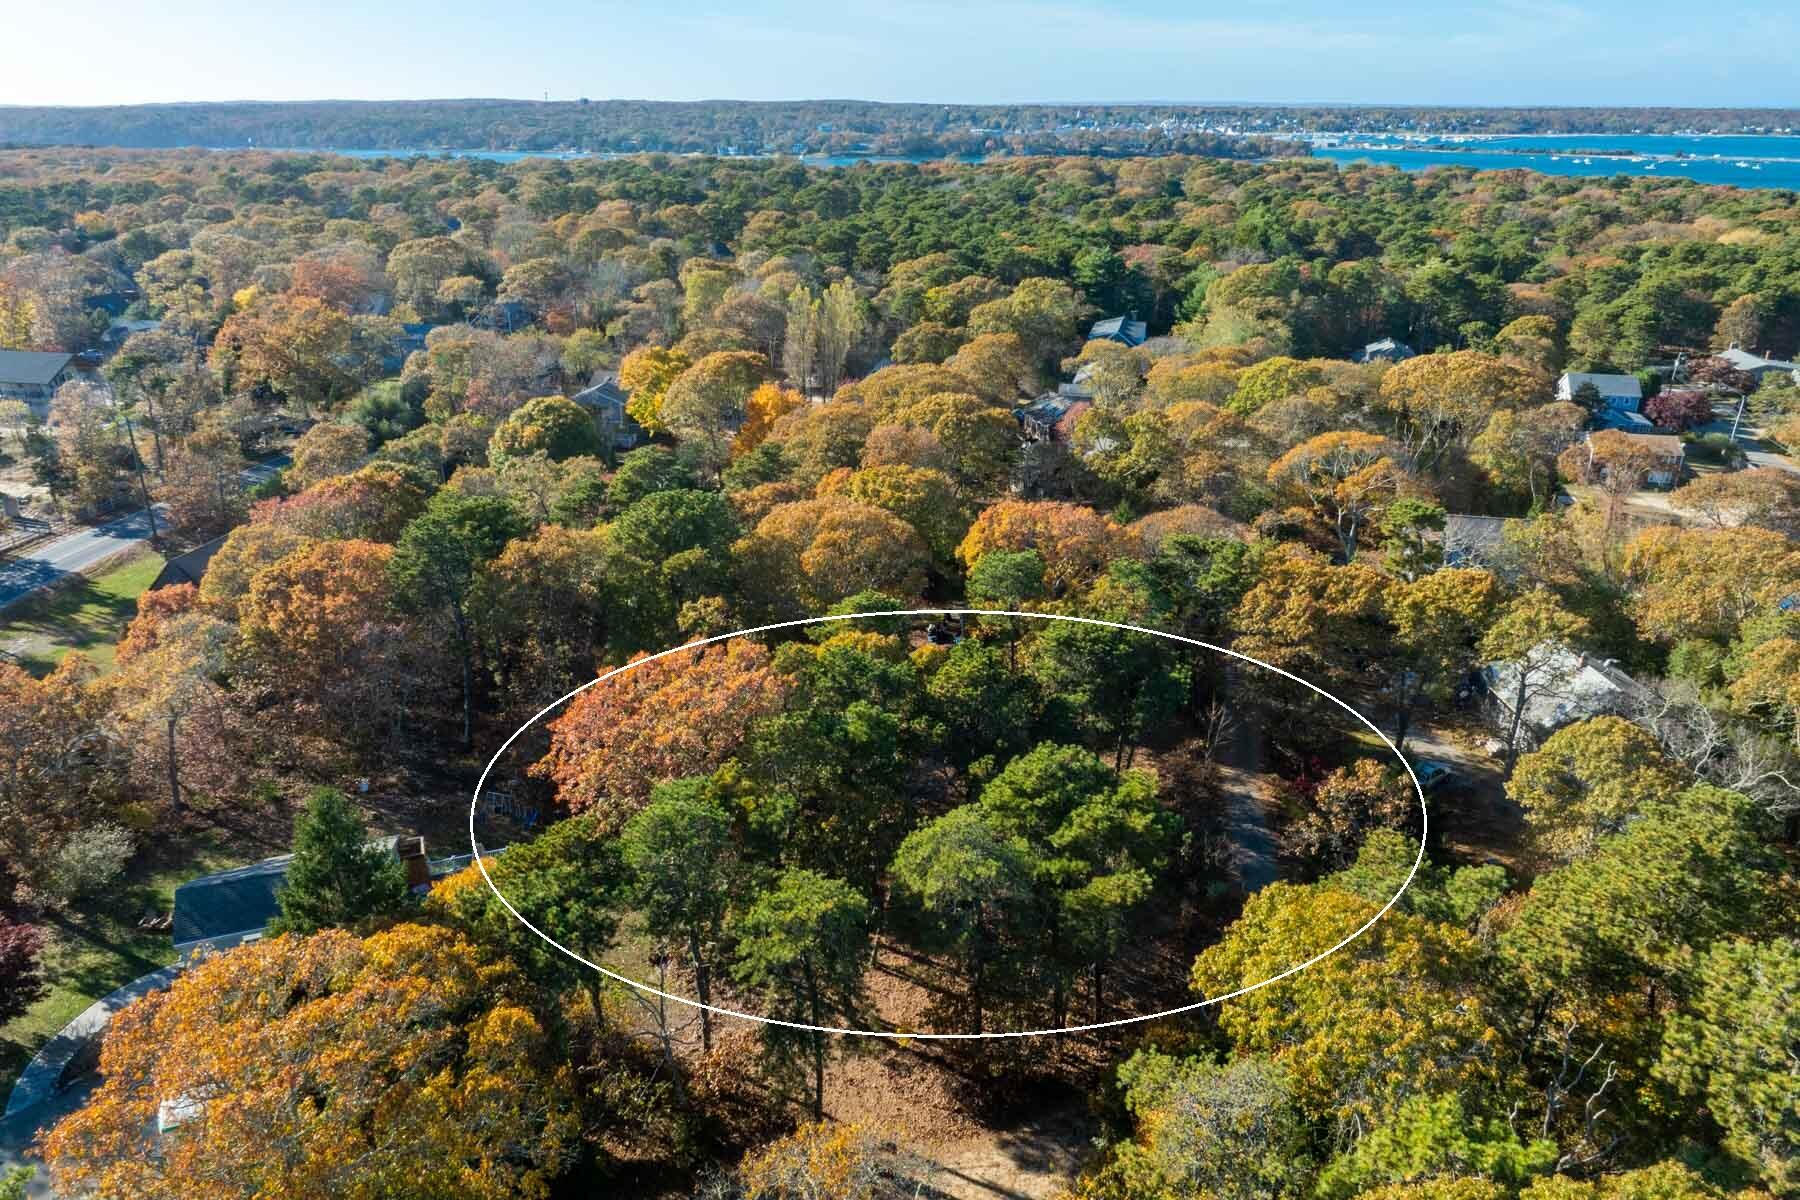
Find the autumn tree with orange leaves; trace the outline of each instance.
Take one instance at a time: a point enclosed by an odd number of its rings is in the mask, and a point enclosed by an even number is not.
[[[247,396],[265,388],[308,411],[348,397],[361,382],[342,365],[351,350],[352,327],[349,317],[319,300],[309,297],[282,298],[229,317],[221,327],[210,352],[210,363],[230,380],[232,390]]]
[[[1377,402],[1390,418],[1397,439],[1415,469],[1430,470],[1454,447],[1467,447],[1498,411],[1528,407],[1548,398],[1548,379],[1537,372],[1472,349],[1443,354],[1420,355],[1392,366],[1382,378]]]
[[[790,685],[772,669],[768,651],[754,642],[736,640],[671,655],[622,670],[581,693],[550,726],[550,751],[531,768],[531,774],[554,781],[559,801],[572,811],[599,810],[608,826],[620,827],[644,805],[656,783],[711,772],[735,752],[754,721],[781,709]]]
[[[474,1200],[548,1196],[551,1181],[576,1154],[580,1134],[571,1068],[557,1063],[546,1027],[533,1010],[530,990],[512,968],[486,959],[466,940],[441,928],[403,924],[363,940],[341,931],[254,943],[206,960],[112,1019],[100,1057],[104,1082],[84,1108],[60,1123],[43,1138],[42,1151],[58,1192],[158,1200],[223,1200],[276,1190],[291,1200],[371,1200],[402,1195]]]
[[[958,557],[971,571],[988,552],[1036,550],[1045,562],[1045,581],[1054,596],[1085,586],[1099,576],[1114,558],[1135,556],[1136,544],[1131,534],[1112,519],[1082,505],[1049,501],[1002,501],[981,511],[957,549]]]
[[[412,677],[411,660],[420,648],[406,633],[390,602],[388,567],[393,548],[378,543],[352,540],[309,543],[257,573],[239,610],[242,641],[254,676],[293,706],[305,725],[365,742],[399,718]]]
[[[733,547],[741,583],[748,602],[771,616],[796,616],[820,612],[837,600],[868,589],[896,596],[916,596],[923,590],[930,551],[918,531],[885,509],[836,495],[777,505],[759,522],[752,534]]]
[[[1638,535],[1625,547],[1624,570],[1637,593],[1635,614],[1640,632],[1649,639],[1673,642],[1686,638],[1730,639],[1746,617],[1800,590],[1800,549],[1777,531],[1748,527],[1712,530],[1656,526]]]

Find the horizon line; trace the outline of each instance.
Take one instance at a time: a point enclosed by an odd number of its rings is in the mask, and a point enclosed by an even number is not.
[[[731,104],[765,106],[808,104],[853,104],[893,107],[990,108],[999,107],[1044,108],[1088,107],[1137,108],[1172,107],[1229,109],[1388,108],[1434,111],[1466,110],[1504,112],[1539,110],[1674,112],[1800,112],[1800,103],[1740,105],[1720,104],[1563,103],[1544,101],[1499,103],[1384,100],[1182,100],[1178,99],[950,100],[880,100],[851,97],[804,97],[777,99],[745,99],[722,97],[691,99],[652,99],[640,97],[580,97],[555,99],[495,96],[439,96],[407,98],[326,97],[269,99],[152,100],[82,104],[0,102],[0,111],[22,109],[74,111],[110,109],[252,105],[272,107],[328,104],[361,105],[496,104],[525,104],[546,106],[597,104],[628,104],[686,106]]]

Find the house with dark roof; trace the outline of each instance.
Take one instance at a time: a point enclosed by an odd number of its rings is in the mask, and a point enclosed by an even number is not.
[[[1416,351],[1406,344],[1391,337],[1387,337],[1367,344],[1363,348],[1353,353],[1352,360],[1357,363],[1368,363],[1381,362],[1394,363],[1406,360],[1416,356]]]
[[[1138,320],[1135,312],[1124,316],[1112,317],[1095,322],[1089,331],[1088,340],[1108,340],[1130,347],[1141,346],[1147,339],[1147,323]]]
[[[1088,402],[1058,393],[1046,393],[1027,404],[1014,408],[1014,417],[1020,423],[1022,437],[1028,442],[1045,442],[1059,440],[1058,428],[1076,405],[1086,406]]]
[[[616,373],[607,373],[596,377],[590,386],[569,397],[593,415],[603,444],[614,449],[629,449],[636,446],[644,436],[644,430],[626,409],[630,394],[619,385]]]
[[[74,370],[73,356],[67,353],[0,350],[0,399],[22,400],[40,417],[47,414],[50,401],[58,387],[72,377]]]
[[[278,893],[284,885],[293,855],[281,855],[242,867],[196,878],[176,887],[171,930],[172,948],[183,955],[200,950],[224,950],[260,937],[279,912]],[[408,883],[417,891],[427,890],[435,877],[426,856],[423,838],[394,835],[369,842],[393,853],[406,866]]]
[[[226,536],[221,536],[167,560],[148,590],[187,583],[199,586],[210,560],[223,544]]]
[[[1606,408],[1635,412],[1642,406],[1642,384],[1635,376],[1603,373],[1579,372],[1566,372],[1558,379],[1556,395],[1558,400],[1573,402],[1584,385],[1592,385]]]

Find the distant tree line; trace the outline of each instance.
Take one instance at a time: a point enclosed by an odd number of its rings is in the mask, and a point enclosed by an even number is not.
[[[1509,134],[1741,132],[1800,126],[1800,109],[1748,109],[1213,105],[945,105],[835,100],[763,102],[729,101],[690,102],[463,99],[414,101],[172,104],[89,107],[10,107],[0,111],[0,145],[92,144],[139,148],[268,146],[278,148],[443,149],[715,152],[728,146],[748,151],[959,155],[1069,153],[1121,155],[1181,153],[1246,158],[1305,151],[1298,143],[1271,140],[1303,131],[1331,130]]]

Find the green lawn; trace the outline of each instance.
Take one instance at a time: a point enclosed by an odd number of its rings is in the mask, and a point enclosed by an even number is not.
[[[237,865],[240,857],[210,838],[194,837],[178,847],[151,846],[141,853],[125,875],[97,896],[77,902],[68,913],[49,914],[33,919],[46,938],[43,960],[49,991],[26,1014],[0,1027],[0,1103],[35,1050],[94,1002],[118,987],[174,960],[169,932],[139,930],[138,921],[147,914],[170,912],[175,886],[197,875]]]
[[[104,673],[112,668],[117,641],[136,612],[137,598],[149,587],[162,567],[165,559],[145,547],[103,567],[99,573],[65,585],[49,595],[17,605],[0,622],[0,649],[26,670],[43,676],[71,652],[82,653]]]

